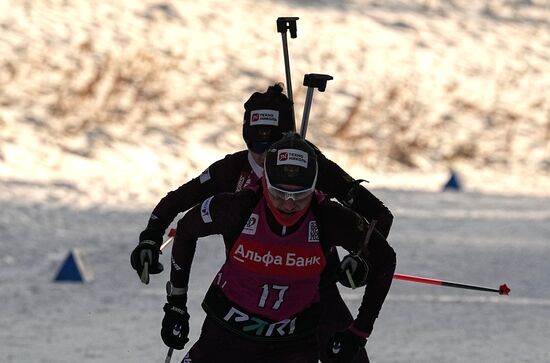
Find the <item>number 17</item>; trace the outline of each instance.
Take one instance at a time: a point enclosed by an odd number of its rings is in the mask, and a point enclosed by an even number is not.
[[[289,286],[276,285],[272,285],[270,289],[276,290],[278,290],[278,297],[271,308],[271,309],[276,310],[278,310],[283,302],[285,292],[288,290]],[[262,292],[258,305],[260,307],[265,307],[265,304],[270,292],[270,290],[269,284],[265,284],[260,288],[262,288]]]

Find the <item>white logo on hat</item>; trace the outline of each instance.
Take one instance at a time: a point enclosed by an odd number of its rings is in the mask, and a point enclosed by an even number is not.
[[[282,149],[278,150],[277,159],[277,165],[292,165],[299,166],[304,168],[308,168],[308,155],[305,151],[294,149]]]
[[[266,109],[257,110],[251,111],[250,120],[250,125],[253,126],[265,125],[272,126],[279,126],[279,111]]]

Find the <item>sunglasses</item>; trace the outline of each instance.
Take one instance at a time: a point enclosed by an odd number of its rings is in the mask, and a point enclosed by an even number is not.
[[[267,187],[269,194],[276,198],[287,201],[287,200],[300,201],[305,199],[312,194],[315,189],[316,182],[317,178],[317,172],[316,172],[314,180],[312,187],[305,189],[293,191],[285,190],[272,185],[269,179],[267,171],[264,173]]]

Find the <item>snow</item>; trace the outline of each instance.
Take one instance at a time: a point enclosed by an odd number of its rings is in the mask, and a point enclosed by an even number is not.
[[[40,0],[36,1],[0,1],[0,260],[3,265],[0,276],[0,349],[2,362],[138,362],[163,361],[167,350],[159,335],[167,273],[153,277],[150,286],[142,285],[129,263],[129,255],[157,200],[203,170],[215,160],[244,147],[240,132],[243,103],[251,93],[285,79],[280,36],[274,29],[277,16],[299,16],[297,39],[288,39],[298,122],[306,93],[301,81],[305,73],[326,73],[334,76],[324,93],[315,92],[308,131],[309,138],[354,177],[368,179],[368,188],[389,206],[396,218],[389,238],[398,255],[398,273],[494,287],[506,282],[512,289],[510,297],[395,280],[367,348],[373,362],[549,362],[550,329],[550,193],[549,124],[550,56],[550,8],[547,1],[388,0],[310,1],[133,1],[119,0],[106,2]],[[191,341],[196,340],[204,314],[199,303],[224,256],[220,239],[216,237],[201,240],[190,280]],[[85,284],[61,284],[52,282],[58,267],[72,248],[80,249],[95,280]],[[440,192],[452,168],[458,172],[465,186],[462,192]],[[355,312],[361,292],[341,289],[351,309]],[[167,267],[170,247],[161,258]],[[177,351],[171,361],[180,361],[183,354]]]
[[[473,193],[400,191],[380,189],[374,191],[395,212],[396,218],[390,241],[398,253],[398,273],[429,277],[496,288],[504,282],[512,289],[510,296],[449,288],[395,280],[367,348],[373,361],[380,362],[545,362],[550,360],[547,344],[550,327],[550,289],[548,257],[550,253],[550,200],[543,198],[497,196]],[[165,297],[164,286],[169,274],[152,276],[150,285],[144,286],[129,265],[129,254],[151,211],[144,209],[79,208],[55,203],[40,203],[12,200],[3,202],[0,212],[2,271],[0,277],[2,308],[0,338],[3,362],[139,362],[162,361],[167,351],[160,338],[160,324]],[[204,314],[199,305],[223,258],[223,245],[217,236],[200,240],[191,278],[190,292],[191,340],[197,339]],[[95,279],[87,284],[65,284],[52,282],[58,268],[71,248],[80,248]],[[353,312],[359,302],[360,292],[342,288],[342,293]],[[174,352],[173,362],[180,362],[183,352]],[[160,259],[167,266],[170,247]]]

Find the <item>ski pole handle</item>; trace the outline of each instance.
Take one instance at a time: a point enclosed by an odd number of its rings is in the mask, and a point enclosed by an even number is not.
[[[164,363],[170,363],[173,351],[173,348],[170,347],[167,353]]]
[[[140,277],[142,283],[147,284],[149,283],[149,262],[145,261],[142,273]]]
[[[149,262],[145,260],[143,270],[140,276],[141,283],[148,284],[150,280],[149,275]],[[176,229],[172,228],[169,232],[168,234],[169,238],[165,241],[164,241],[160,247],[160,251],[162,251],[166,246],[172,242],[176,233]]]

